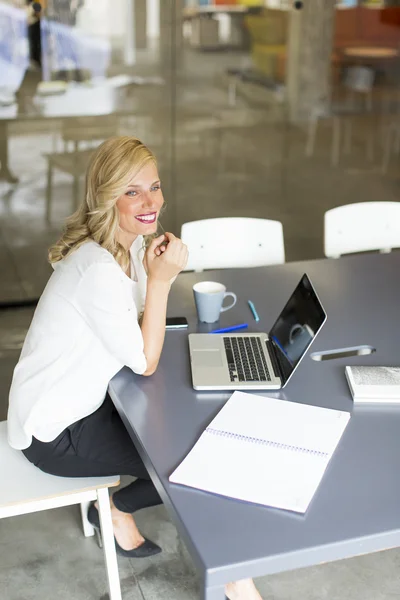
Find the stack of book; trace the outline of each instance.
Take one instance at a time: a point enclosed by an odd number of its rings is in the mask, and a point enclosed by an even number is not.
[[[368,366],[347,366],[345,369],[345,374],[355,403],[400,403],[400,367]]]

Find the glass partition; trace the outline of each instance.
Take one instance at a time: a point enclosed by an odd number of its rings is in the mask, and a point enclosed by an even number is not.
[[[35,300],[40,294],[51,270],[46,260],[46,249],[59,234],[63,222],[82,197],[85,167],[94,148],[108,136],[124,132],[142,138],[157,154],[168,206],[161,225],[178,233],[185,221],[222,216],[248,216],[278,220],[283,223],[287,261],[323,257],[323,213],[338,205],[361,201],[397,201],[400,97],[400,3],[395,1],[311,0],[296,2],[280,0],[248,1],[118,0],[49,0],[45,1],[1,0],[0,5],[0,187],[2,266],[1,302]]]
[[[163,51],[160,46],[160,3],[135,0],[49,0],[45,2],[0,1],[0,198],[2,233],[2,272],[1,301],[6,304],[35,301],[43,289],[51,270],[47,262],[47,248],[59,236],[64,219],[72,213],[82,197],[84,174],[91,155],[98,144],[112,135],[129,134],[140,138],[154,149],[158,157],[166,195],[172,197],[172,100],[175,96],[174,48],[171,23],[175,13],[174,2],[163,2]]]

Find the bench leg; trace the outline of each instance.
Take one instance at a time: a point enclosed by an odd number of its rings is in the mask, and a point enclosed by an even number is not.
[[[119,576],[114,537],[111,515],[108,488],[102,488],[97,490],[97,494],[98,502],[104,554],[105,558],[108,582],[110,600],[122,600],[121,593]]]
[[[94,535],[95,531],[93,527],[87,518],[87,513],[90,503],[89,501],[85,501],[80,504],[81,516],[82,520],[82,524],[85,537],[89,537]]]
[[[8,150],[8,127],[7,122],[0,121],[0,180],[4,180],[10,183],[18,183],[18,177],[17,179],[10,170],[8,162],[9,155]]]

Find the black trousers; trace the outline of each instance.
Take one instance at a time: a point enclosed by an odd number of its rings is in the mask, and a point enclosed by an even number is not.
[[[97,411],[66,428],[55,440],[45,443],[34,438],[30,447],[23,451],[27,459],[43,471],[50,474],[67,477],[89,477],[119,475],[129,475],[137,477],[134,482],[112,494],[115,507],[123,512],[132,513],[140,509],[161,504],[162,500],[150,479],[149,475],[108,394],[103,403]]]
[[[39,67],[42,63],[41,50],[41,30],[40,19],[34,23],[28,26],[28,37],[29,43],[30,59],[35,62],[36,62]]]

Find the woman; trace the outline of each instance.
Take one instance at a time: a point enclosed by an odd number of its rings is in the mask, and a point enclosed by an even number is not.
[[[162,503],[150,477],[107,393],[108,382],[125,365],[141,376],[151,376],[157,368],[164,340],[167,301],[172,281],[186,265],[188,254],[186,246],[171,233],[156,237],[157,221],[164,202],[154,155],[138,140],[131,137],[115,137],[104,142],[94,153],[87,174],[85,198],[77,212],[69,218],[62,238],[50,249],[49,259],[55,269],[38,304],[13,376],[8,413],[8,435],[10,446],[22,450],[28,459],[43,471],[60,476],[75,477],[118,475],[128,474],[137,477],[134,482],[114,493],[110,500],[116,547],[119,554],[129,557],[151,556],[162,550],[140,534],[132,515],[135,511]],[[256,600],[260,598],[251,580],[227,586],[228,597],[240,600]],[[100,527],[97,504],[90,506],[88,518],[96,528]]]
[[[41,57],[41,27],[40,20],[42,15],[43,5],[43,1],[39,2],[31,0],[26,0],[28,23],[28,29],[29,51],[31,63],[34,66],[40,69],[42,64]]]

